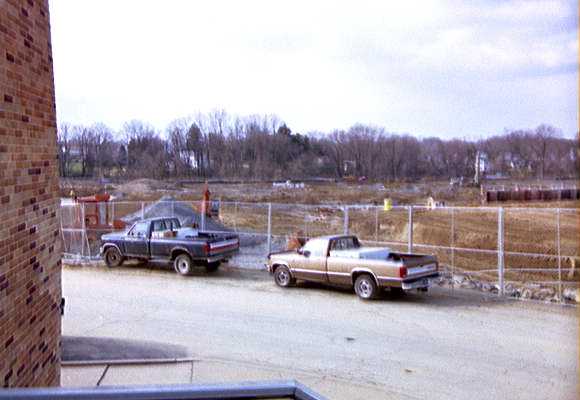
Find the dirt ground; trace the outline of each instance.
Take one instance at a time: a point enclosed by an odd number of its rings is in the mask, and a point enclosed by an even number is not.
[[[330,399],[570,399],[575,398],[578,381],[578,329],[577,308],[508,301],[478,293],[457,290],[453,293],[435,287],[426,294],[413,293],[402,297],[386,296],[379,301],[362,302],[351,292],[308,283],[287,289],[277,288],[266,272],[235,269],[221,269],[210,275],[203,272],[190,277],[179,276],[170,270],[149,267],[93,268],[65,267],[63,271],[63,294],[67,299],[62,335],[142,340],[185,346],[200,364],[193,376],[205,383],[273,379],[297,379]],[[147,383],[159,383],[152,374]],[[208,365],[206,375],[201,375],[204,365]]]
[[[260,203],[266,202],[296,204],[383,204],[384,199],[391,198],[394,205],[426,205],[429,197],[448,206],[483,206],[480,188],[469,186],[451,186],[448,181],[435,181],[411,183],[399,183],[379,182],[357,183],[322,181],[307,182],[303,189],[275,188],[271,182],[255,183],[209,183],[212,198],[224,201],[253,202]],[[169,195],[179,200],[198,201],[202,199],[204,183],[200,182],[196,183],[181,181],[144,179],[122,182],[116,182],[81,179],[61,179],[61,195],[65,197],[90,195],[105,192],[115,195],[120,200],[159,200],[162,196]],[[493,206],[515,207],[580,208],[580,201],[538,201],[536,202],[516,202],[494,203]]]

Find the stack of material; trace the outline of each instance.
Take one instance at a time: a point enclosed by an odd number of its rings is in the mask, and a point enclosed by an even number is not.
[[[192,205],[186,202],[176,200],[170,196],[164,196],[158,201],[145,207],[143,211],[138,211],[121,219],[130,225],[143,218],[170,217],[178,218],[182,226],[186,227],[190,227],[194,226],[201,227],[202,223],[202,218],[200,213],[193,209]],[[216,220],[206,217],[205,220],[205,231],[232,232],[233,230],[225,226]]]

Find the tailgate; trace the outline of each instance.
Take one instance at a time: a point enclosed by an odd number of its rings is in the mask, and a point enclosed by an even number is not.
[[[438,264],[437,260],[434,256],[428,255],[412,255],[411,257],[407,256],[402,257],[407,270],[407,277],[411,278],[436,274],[438,270]]]
[[[219,238],[209,242],[209,255],[216,255],[224,253],[229,252],[235,251],[239,249],[239,238],[235,236],[231,236],[229,237]]]
[[[407,277],[411,277],[420,276],[427,274],[431,274],[438,271],[437,262],[433,262],[422,265],[420,265],[412,267],[407,267]]]

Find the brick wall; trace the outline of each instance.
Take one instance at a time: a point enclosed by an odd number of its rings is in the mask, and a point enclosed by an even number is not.
[[[58,182],[54,91],[48,5],[48,0],[0,0],[0,387],[58,385],[60,378],[60,329],[61,269],[60,260],[61,246],[58,217]]]

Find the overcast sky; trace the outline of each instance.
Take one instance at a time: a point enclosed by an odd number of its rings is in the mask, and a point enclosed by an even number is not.
[[[391,132],[428,136],[480,138],[512,128],[532,128],[545,121],[561,129],[566,136],[573,136],[578,128],[578,1],[296,1],[240,1],[50,0],[50,7],[58,121],[87,124],[100,121],[118,130],[124,121],[141,118],[162,130],[172,119],[220,108],[234,114],[277,114],[295,132],[342,130],[358,122],[382,126]]]

